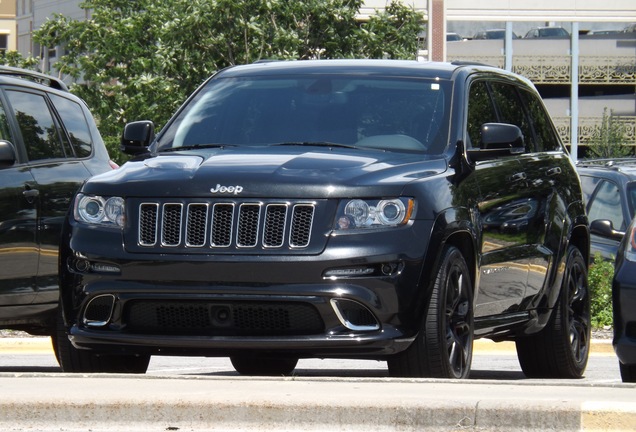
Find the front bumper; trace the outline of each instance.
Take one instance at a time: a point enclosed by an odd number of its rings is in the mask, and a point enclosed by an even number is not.
[[[129,254],[114,246],[108,247],[112,241],[102,232],[75,228],[66,252],[62,257],[62,298],[71,341],[77,347],[105,352],[221,356],[248,351],[264,351],[301,357],[345,357],[380,358],[407,349],[417,333],[424,304],[427,300],[428,273],[424,261],[432,224],[420,221],[402,229],[355,236],[345,235],[331,238],[322,254],[306,256],[228,255],[185,255]]]

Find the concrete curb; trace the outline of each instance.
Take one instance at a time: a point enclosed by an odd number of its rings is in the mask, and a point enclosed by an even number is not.
[[[256,377],[124,375],[0,372],[0,430],[52,432],[110,432],[123,429],[130,432],[189,431],[350,431],[354,432],[415,431],[619,431],[636,430],[636,405],[633,401],[636,385],[619,383],[587,384],[569,380],[535,381],[469,380],[463,381],[422,379],[303,377],[260,378]],[[53,354],[49,337],[0,338],[0,353]],[[484,339],[475,342],[475,355],[494,353],[515,354],[514,343],[498,343]],[[614,355],[611,340],[592,340],[592,355]]]
[[[633,430],[636,423],[636,408],[633,385],[591,386],[558,383],[533,385],[496,381],[464,382],[426,379],[286,378],[155,377],[111,375],[19,374],[19,378],[0,374],[0,387],[7,396],[0,399],[0,430],[76,431],[109,432],[114,430],[139,431],[298,431],[540,431],[612,431]]]

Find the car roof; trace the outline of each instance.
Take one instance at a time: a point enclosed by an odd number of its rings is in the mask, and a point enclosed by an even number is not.
[[[338,74],[343,73],[350,74],[395,76],[452,79],[454,73],[460,69],[489,70],[509,76],[517,76],[503,70],[478,63],[456,62],[451,63],[441,62],[425,62],[413,60],[380,60],[367,59],[363,60],[314,60],[282,61],[262,61],[247,65],[234,66],[220,71],[216,76],[235,77],[259,75],[274,75],[302,73]]]
[[[627,177],[628,181],[636,180],[636,158],[622,158],[618,159],[603,159],[583,160],[577,162],[577,169],[580,174],[589,174],[601,177],[613,178],[622,177]]]

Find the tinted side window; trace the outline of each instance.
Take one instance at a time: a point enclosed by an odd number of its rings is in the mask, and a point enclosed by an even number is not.
[[[90,156],[92,149],[92,139],[87,121],[81,106],[77,103],[66,98],[51,94],[50,98],[57,111],[61,118],[63,124],[70,137],[72,145],[78,157],[86,157]]]
[[[11,142],[15,145],[10,134],[10,131],[6,114],[3,106],[0,103],[0,140],[3,140]]]
[[[7,95],[13,109],[24,143],[27,153],[28,159],[32,161],[45,159],[64,158],[65,154],[62,141],[57,127],[43,95],[28,93],[17,91],[7,91]]]
[[[522,102],[515,86],[498,82],[492,82],[491,87],[492,93],[499,112],[501,122],[515,125],[520,128],[524,136],[525,144],[527,151],[533,152],[535,147],[533,134]]]
[[[592,221],[599,219],[607,219],[611,220],[615,229],[623,231],[627,228],[624,220],[620,196],[620,192],[618,186],[612,182],[608,181],[603,181],[598,188],[591,201],[588,211],[589,220]]]
[[[530,115],[536,137],[537,151],[541,152],[546,151],[557,151],[561,149],[559,138],[553,126],[548,114],[542,104],[537,95],[526,90],[522,90],[521,94]]]
[[[589,202],[591,196],[601,179],[597,177],[582,175],[581,174],[580,178],[582,190],[586,203]]]
[[[470,143],[467,143],[467,147],[479,148],[481,144],[481,126],[485,123],[494,122],[498,122],[497,116],[489,94],[488,88],[485,81],[478,81],[471,84],[469,93],[467,123],[467,135]]]

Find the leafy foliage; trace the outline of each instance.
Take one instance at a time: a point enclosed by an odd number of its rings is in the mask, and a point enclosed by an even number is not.
[[[90,19],[81,22],[61,15],[55,16],[34,33],[34,40],[44,47],[63,46],[66,52],[55,65],[62,76],[70,76],[79,82],[70,89],[86,101],[94,114],[112,156],[117,157],[118,138],[125,122],[151,118],[160,128],[184,100],[211,74],[228,66],[251,63],[260,59],[365,58],[415,58],[417,50],[417,35],[424,23],[423,15],[395,0],[388,4],[386,10],[362,24],[355,18],[363,0],[86,0],[79,6],[90,11]]]
[[[19,52],[15,51],[0,51],[0,64],[13,67],[17,67],[25,69],[30,69],[35,70],[39,64],[38,60],[32,57],[23,57]]]
[[[626,126],[618,120],[611,110],[608,116],[607,108],[605,108],[600,126],[596,129],[591,138],[588,148],[589,156],[595,158],[618,158],[632,155],[633,151],[631,147],[626,144]]]
[[[613,322],[612,309],[612,281],[614,273],[614,261],[603,260],[599,252],[597,253],[590,267],[588,275],[588,285],[590,289],[591,299],[591,323],[593,328],[601,328],[611,326]]]

